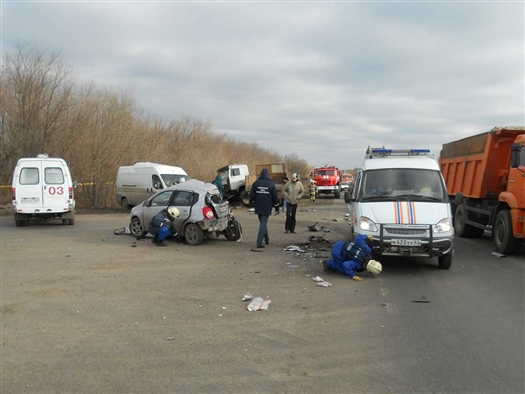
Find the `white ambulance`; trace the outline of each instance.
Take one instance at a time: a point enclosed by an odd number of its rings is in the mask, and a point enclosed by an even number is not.
[[[75,211],[74,189],[77,181],[73,181],[67,164],[62,158],[51,158],[46,154],[41,154],[36,157],[19,159],[14,171],[12,183],[12,201],[16,226],[22,226],[29,223],[29,219],[57,219],[62,220],[62,224],[74,225]]]
[[[352,221],[351,225],[353,238],[360,234],[373,235],[374,254],[385,256],[438,257],[439,268],[450,269],[454,253],[454,233],[451,210],[445,184],[437,160],[425,149],[400,150],[382,149],[369,149],[363,163],[356,176],[353,189],[345,194],[345,201],[348,205]]]

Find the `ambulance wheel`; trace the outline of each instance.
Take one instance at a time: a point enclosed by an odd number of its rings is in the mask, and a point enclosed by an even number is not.
[[[449,269],[451,266],[453,258],[454,251],[452,249],[452,251],[439,257],[438,258],[439,269]]]
[[[185,227],[184,232],[184,237],[186,242],[190,245],[198,245],[202,243],[204,238],[204,234],[202,230],[197,224],[191,223]]]
[[[74,219],[69,219],[69,225],[74,225],[75,221]]]

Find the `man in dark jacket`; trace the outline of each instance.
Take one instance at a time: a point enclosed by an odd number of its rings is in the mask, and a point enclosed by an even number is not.
[[[260,176],[253,184],[250,191],[250,202],[255,206],[255,212],[258,216],[260,224],[257,240],[257,248],[264,248],[263,239],[268,246],[269,242],[269,237],[267,227],[268,219],[272,212],[272,206],[278,213],[279,207],[279,201],[276,188],[270,176],[268,169],[264,168],[261,172]]]
[[[148,227],[148,231],[155,236],[152,242],[159,246],[167,246],[163,241],[169,237],[173,236],[177,237],[178,235],[177,231],[174,225],[174,220],[180,216],[180,211],[175,207],[169,207],[162,210],[152,218],[150,222]]]

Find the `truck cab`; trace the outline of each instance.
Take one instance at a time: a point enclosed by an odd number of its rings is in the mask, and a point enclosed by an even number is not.
[[[217,170],[218,175],[221,177],[224,188],[224,198],[229,199],[234,197],[240,199],[244,198],[244,193],[246,189],[246,178],[249,174],[249,170],[247,165],[243,164],[234,164],[222,167]]]
[[[345,201],[348,205],[351,217],[352,238],[362,234],[373,236],[373,246],[374,254],[386,256],[425,257],[438,257],[439,268],[447,269],[451,266],[454,250],[454,232],[450,204],[445,185],[438,163],[429,150],[419,149],[406,150],[370,149],[355,178],[353,191],[345,193]]]
[[[317,186],[318,194],[333,194],[335,199],[339,199],[341,194],[341,172],[337,167],[325,165],[324,167],[315,167],[312,175],[315,182]]]

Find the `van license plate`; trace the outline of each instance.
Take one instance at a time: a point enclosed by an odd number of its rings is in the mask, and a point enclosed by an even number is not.
[[[29,198],[21,198],[21,203],[28,204],[35,204],[39,202],[39,198],[37,197],[33,197]]]
[[[421,240],[413,239],[392,239],[392,240],[391,244],[397,246],[421,246]]]

